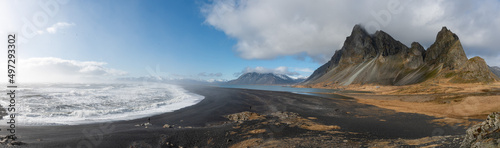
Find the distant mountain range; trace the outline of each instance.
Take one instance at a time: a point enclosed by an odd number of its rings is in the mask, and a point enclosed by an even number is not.
[[[164,77],[157,77],[149,76],[146,76],[142,77],[128,77],[115,79],[119,81],[132,82],[157,82],[175,84],[200,84],[204,85],[209,84],[223,84],[227,82],[226,80],[220,80],[212,79],[208,80],[192,79],[171,79]]]
[[[238,78],[234,80],[228,81],[227,84],[249,85],[278,85],[291,84],[295,84],[303,81],[305,79],[293,79],[286,75],[280,74],[267,73],[263,73],[251,72],[252,73],[247,73],[243,74]]]
[[[353,29],[351,35],[347,37],[342,48],[336,51],[331,60],[314,71],[313,74],[301,85],[319,85],[323,86],[336,85],[365,84],[390,85],[405,85],[419,83],[431,80],[444,80],[451,83],[471,83],[475,82],[488,83],[500,80],[490,69],[482,58],[476,57],[469,59],[466,56],[458,36],[445,27],[442,28],[437,35],[435,42],[426,50],[417,42],[413,42],[409,47],[394,39],[388,34],[382,31],[378,31],[374,34],[370,35],[360,25],[356,25]]]
[[[494,66],[493,67],[489,67],[492,72],[497,76],[500,77],[500,67]]]

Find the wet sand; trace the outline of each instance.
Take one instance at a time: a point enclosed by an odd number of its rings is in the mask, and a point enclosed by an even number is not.
[[[205,96],[204,100],[195,105],[172,112],[150,117],[152,125],[140,126],[148,122],[148,118],[144,118],[127,121],[119,121],[103,124],[94,124],[67,126],[56,126],[18,127],[17,135],[20,141],[28,143],[22,147],[76,147],[85,145],[95,147],[129,147],[133,146],[144,147],[215,147],[246,146],[241,144],[249,146],[319,146],[358,146],[391,145],[403,146],[411,144],[403,142],[398,138],[407,139],[416,139],[434,136],[453,135],[429,142],[419,143],[419,146],[432,145],[439,141],[439,145],[450,146],[456,146],[459,136],[465,133],[465,127],[444,125],[432,122],[437,117],[412,113],[404,113],[371,105],[359,103],[354,99],[349,97],[337,98],[332,98],[291,93],[203,86],[184,86],[184,88],[191,92]],[[254,120],[235,122],[228,119],[223,116],[247,111],[255,113],[266,117]],[[299,114],[301,122],[307,120],[307,123],[291,123],[280,121],[278,117],[272,115],[278,112],[287,112]],[[316,128],[304,128],[303,124],[333,127],[326,130],[316,130]],[[171,127],[164,128],[165,123]]]

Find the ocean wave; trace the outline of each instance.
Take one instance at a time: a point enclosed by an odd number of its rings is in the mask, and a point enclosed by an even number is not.
[[[137,83],[116,83],[112,84],[40,84],[24,85],[20,88],[16,90],[17,99],[16,106],[16,123],[23,125],[71,125],[123,120],[130,120],[174,111],[197,103],[204,99],[203,96],[191,93],[180,87],[175,85],[156,83],[141,84]],[[0,101],[0,104],[5,107],[9,104],[5,95]]]

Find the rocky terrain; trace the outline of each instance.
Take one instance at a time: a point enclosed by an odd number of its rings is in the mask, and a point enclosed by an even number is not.
[[[486,63],[482,58],[478,57],[474,57],[466,61],[458,71],[453,71],[446,73],[445,77],[449,77],[453,78],[449,81],[455,83],[474,83],[481,82],[485,83],[492,82],[498,80],[498,77],[492,73]]]
[[[246,73],[242,75],[238,78],[234,80],[228,81],[227,84],[236,84],[241,85],[254,84],[268,85],[289,84],[295,84],[300,82],[304,80],[302,79],[293,79],[287,76],[282,74],[264,73],[250,72],[252,73]]]
[[[0,145],[3,146],[13,147],[21,145],[25,145],[26,144],[20,141],[16,141],[18,138],[15,136],[10,135],[8,136],[0,136]]]
[[[460,147],[463,148],[470,148],[468,147],[477,148],[496,148],[500,147],[500,112],[495,112],[488,115],[488,116],[486,120],[479,124],[473,126],[468,129],[465,138]]]
[[[479,57],[468,59],[464,51],[458,36],[445,27],[438,33],[435,42],[426,51],[418,42],[413,42],[410,48],[390,36],[390,35],[382,31],[377,31],[375,34],[369,35],[364,28],[359,25],[355,25],[350,36],[346,38],[343,47],[335,52],[330,61],[318,68],[307,80],[301,84],[314,87],[337,86],[345,86],[353,84],[401,85],[406,85],[419,83],[431,80],[444,79],[451,83],[491,83],[499,80],[499,78],[491,72],[483,59]]]
[[[233,124],[233,130],[226,134],[244,138],[242,140],[230,146],[232,148],[246,147],[250,148],[267,147],[351,147],[458,147],[463,137],[459,135],[435,136],[426,137],[415,139],[377,139],[363,138],[361,133],[341,131],[341,127],[336,125],[326,125],[315,122],[318,118],[314,117],[301,117],[298,113],[290,112],[275,112],[265,115],[261,115],[257,113],[245,111],[224,116],[231,121],[225,124]],[[281,137],[281,132],[285,129],[290,130],[294,128],[298,128],[304,133],[299,136],[293,137]]]

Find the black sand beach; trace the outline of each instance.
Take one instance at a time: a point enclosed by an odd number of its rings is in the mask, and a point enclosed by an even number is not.
[[[241,142],[257,139],[253,142],[277,141],[282,143],[288,141],[288,145],[280,146],[302,146],[306,147],[315,146],[341,147],[345,146],[364,147],[371,146],[373,142],[382,139],[415,139],[434,136],[456,135],[446,139],[445,146],[456,146],[459,136],[465,133],[465,127],[440,125],[430,121],[435,117],[417,114],[400,113],[368,105],[358,103],[352,99],[346,98],[339,99],[297,94],[292,93],[202,86],[182,86],[189,91],[206,97],[198,104],[175,111],[150,117],[150,125],[140,125],[148,122],[148,118],[99,124],[94,124],[67,126],[19,126],[17,132],[18,140],[27,143],[21,147],[145,147],[228,147]],[[277,112],[291,112],[318,124],[339,126],[341,129],[321,130],[311,130],[280,123],[268,124],[268,121],[279,120],[269,115]],[[230,121],[223,116],[245,111],[253,112],[267,117],[268,120],[256,120],[237,122]],[[248,133],[253,129],[262,129],[262,132]],[[163,128],[165,124],[172,126]]]

